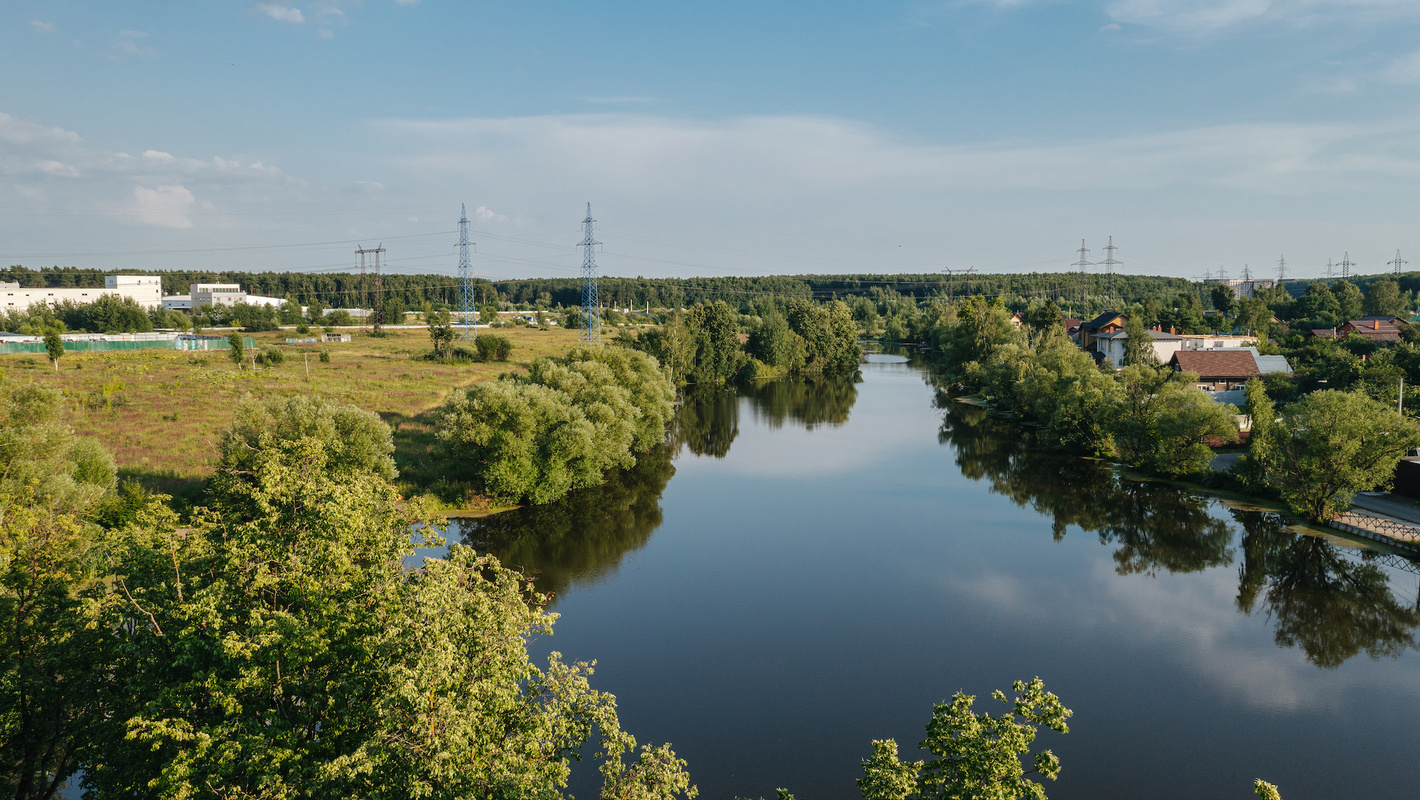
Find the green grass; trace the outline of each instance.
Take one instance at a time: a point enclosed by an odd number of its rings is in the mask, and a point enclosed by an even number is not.
[[[259,347],[277,347],[285,353],[285,364],[253,370],[249,359],[240,370],[230,362],[227,351],[191,352],[161,349],[65,354],[58,373],[43,355],[0,354],[0,367],[6,379],[37,382],[62,388],[69,403],[69,422],[78,434],[99,439],[115,457],[121,477],[188,502],[197,500],[217,461],[220,436],[231,422],[236,402],[245,397],[274,398],[316,392],[379,414],[393,429],[402,488],[407,494],[433,492],[447,508],[464,513],[486,513],[495,510],[485,499],[440,482],[432,455],[435,442],[431,415],[453,390],[512,371],[524,371],[536,357],[563,355],[576,344],[577,331],[504,328],[497,331],[515,345],[507,363],[438,363],[421,358],[431,347],[425,330],[394,330],[382,339],[356,332],[351,343],[285,345],[284,339],[298,335],[287,331],[243,335],[256,339]],[[329,364],[318,361],[322,348],[331,352]]]

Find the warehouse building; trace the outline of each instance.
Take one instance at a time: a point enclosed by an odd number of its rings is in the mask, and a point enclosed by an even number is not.
[[[0,310],[11,311],[25,311],[37,304],[61,304],[67,301],[82,304],[94,303],[102,296],[109,295],[132,299],[145,309],[162,307],[161,278],[156,276],[132,275],[111,275],[105,277],[105,287],[53,287],[23,288],[16,282],[0,282]]]

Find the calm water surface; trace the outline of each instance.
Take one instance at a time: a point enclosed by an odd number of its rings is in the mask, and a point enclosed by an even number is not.
[[[1298,534],[1274,515],[1237,509],[1179,489],[1122,479],[1105,465],[1026,451],[1016,430],[971,407],[940,408],[920,369],[890,356],[873,356],[858,383],[775,382],[753,390],[692,396],[681,410],[672,445],[604,486],[556,504],[471,522],[448,533],[534,572],[562,615],[554,636],[534,642],[535,649],[598,662],[594,685],[617,695],[624,726],[643,741],[671,741],[706,798],[768,797],[781,785],[805,800],[858,797],[854,782],[872,739],[897,738],[907,757],[921,737],[933,704],[962,688],[995,713],[989,691],[1037,675],[1076,712],[1069,735],[1042,735],[1065,765],[1060,780],[1046,787],[1051,798],[1248,798],[1254,776],[1279,784],[1286,799],[1420,796],[1417,720],[1420,664],[1413,646],[1420,576],[1340,540]],[[592,775],[572,787],[578,797],[596,797]]]

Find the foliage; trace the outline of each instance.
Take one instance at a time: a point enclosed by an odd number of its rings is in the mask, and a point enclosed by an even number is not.
[[[58,369],[58,363],[65,352],[65,348],[59,331],[52,329],[45,333],[43,340],[49,361],[55,366],[56,372]]]
[[[331,360],[330,351],[326,349],[321,349],[319,356],[319,362],[324,363],[329,363]]]
[[[863,762],[864,776],[857,785],[867,800],[899,800],[936,798],[958,800],[1016,800],[1023,797],[1045,800],[1044,787],[1024,770],[1019,757],[1029,753],[1041,726],[1068,734],[1067,720],[1073,713],[1053,694],[1045,691],[1040,677],[1028,683],[1018,680],[1012,685],[1016,697],[1010,702],[1001,690],[991,695],[1010,710],[997,717],[973,711],[974,697],[957,691],[950,703],[938,703],[926,728],[927,737],[918,746],[936,757],[925,761],[902,762],[898,755],[898,744],[892,739],[873,742],[873,755]],[[1048,749],[1032,754],[1033,773],[1054,781],[1062,768],[1057,757]]]
[[[54,306],[54,314],[71,330],[82,330],[97,333],[117,333],[148,332],[153,330],[153,324],[148,312],[132,298],[103,295],[93,303],[83,304],[67,301]]]
[[[1386,279],[1377,281],[1368,286],[1364,294],[1363,309],[1366,315],[1381,316],[1398,316],[1405,312],[1406,308],[1405,300],[1400,291],[1399,284],[1393,280]]]
[[[791,330],[787,321],[783,315],[775,312],[764,317],[760,323],[751,331],[746,346],[747,354],[771,367],[778,369],[793,371],[803,368],[806,358],[806,347],[803,337]]]
[[[446,310],[427,313],[427,325],[432,346],[434,357],[439,360],[447,359],[454,336],[450,313]]]
[[[803,300],[791,300],[787,307],[787,318],[790,328],[804,340],[805,366],[807,371],[840,374],[852,374],[857,370],[861,352],[857,344],[857,331],[847,304],[837,300],[822,304],[813,304]]]
[[[475,337],[474,342],[479,359],[485,362],[503,362],[507,360],[513,348],[511,341],[507,337],[490,334],[480,334]]]
[[[1141,317],[1136,314],[1127,317],[1124,329],[1126,337],[1124,360],[1124,365],[1158,366],[1158,360],[1152,345],[1152,338]],[[1231,288],[1227,293],[1231,296]]]
[[[1399,458],[1420,444],[1420,425],[1387,406],[1361,394],[1325,389],[1309,395],[1285,408],[1275,432],[1275,447],[1260,455],[1257,466],[1276,489],[1294,511],[1314,521],[1324,521],[1347,509],[1354,493],[1389,484]]]
[[[730,381],[739,369],[742,352],[738,336],[738,316],[723,300],[711,304],[698,304],[690,308],[686,318],[695,350],[694,362],[687,376],[690,383],[724,383]]]
[[[498,306],[495,304],[484,304],[478,308],[478,320],[479,324],[488,325],[498,321]]]
[[[1282,800],[1280,793],[1277,787],[1260,779],[1256,779],[1254,785],[1254,790],[1257,796],[1261,800]]]
[[[229,346],[227,354],[230,361],[234,364],[240,366],[243,360],[245,353],[245,346],[242,337],[237,333],[231,333],[227,338]]]
[[[85,765],[93,797],[259,795],[272,798],[322,796],[558,797],[585,742],[598,730],[606,790],[630,797],[694,796],[681,761],[666,747],[641,746],[619,726],[612,697],[589,686],[590,664],[564,663],[555,652],[541,668],[526,653],[529,638],[550,633],[554,617],[520,575],[462,545],[411,570],[410,527],[434,522],[416,505],[404,504],[382,474],[384,461],[330,448],[342,407],[258,407],[226,437],[226,461],[214,480],[219,506],[182,529],[165,509],[155,508],[122,532],[113,550],[114,584],[99,612],[105,628],[120,633],[114,701],[101,756]],[[258,434],[252,426],[263,413],[277,416],[276,434]]]
[[[84,521],[114,484],[115,470],[110,456],[91,440],[76,437],[60,421],[60,392],[33,384],[0,383],[0,620],[0,777],[0,783],[11,796],[23,799],[48,797],[81,766],[93,744],[99,711],[109,692],[103,654],[108,636],[84,622],[82,611],[84,593],[103,583],[93,570],[94,555],[101,550],[98,528]]]
[[[1206,469],[1213,456],[1209,441],[1233,442],[1237,437],[1237,428],[1233,416],[1235,409],[1219,404],[1201,390],[1190,385],[1197,376],[1177,373],[1166,367],[1130,366],[1121,371],[1123,391],[1113,408],[1111,429],[1121,457],[1129,463],[1145,467],[1161,474],[1177,476],[1200,474]]]
[[[508,502],[547,503],[573,489],[598,485],[610,468],[634,466],[636,456],[662,441],[673,410],[674,388],[655,360],[642,353],[618,347],[573,349],[565,358],[534,360],[526,377],[479,384],[455,393],[438,417],[438,436],[457,469],[470,477],[486,494]]]

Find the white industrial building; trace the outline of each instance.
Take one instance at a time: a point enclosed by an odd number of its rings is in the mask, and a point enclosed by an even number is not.
[[[0,310],[11,311],[24,311],[37,304],[61,304],[67,301],[82,304],[93,303],[103,296],[108,295],[132,299],[145,309],[162,307],[161,278],[156,276],[132,275],[111,275],[105,277],[105,287],[57,287],[23,288],[16,282],[0,282]]]
[[[274,306],[279,308],[285,301],[279,298],[251,295],[247,294],[238,284],[191,284],[189,294],[166,296],[161,298],[162,305],[168,310],[190,311],[206,305],[211,306],[245,304]]]

